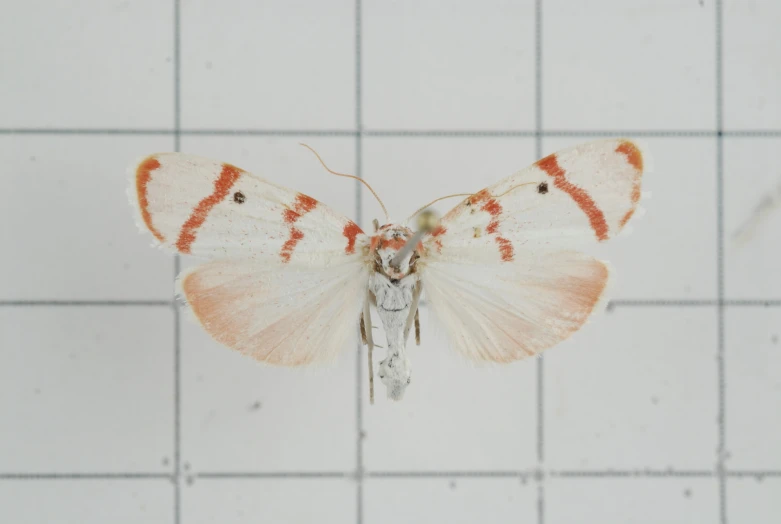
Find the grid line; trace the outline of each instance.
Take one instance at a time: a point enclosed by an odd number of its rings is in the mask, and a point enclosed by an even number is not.
[[[0,135],[150,135],[154,136],[171,135],[175,137],[188,136],[268,136],[291,137],[307,136],[328,137],[355,137],[359,135],[366,137],[420,137],[485,138],[510,137],[530,138],[543,137],[576,137],[611,138],[619,136],[654,138],[718,138],[719,136],[729,138],[781,138],[781,129],[759,130],[722,130],[720,136],[717,130],[629,129],[597,130],[593,129],[547,130],[503,130],[479,129],[447,130],[439,129],[417,130],[391,129],[360,130],[314,129],[200,129],[108,128],[0,128]]]
[[[78,473],[72,472],[63,472],[59,473],[51,472],[46,472],[42,473],[0,473],[0,480],[116,480],[130,480],[161,479],[172,480],[171,474],[167,473],[135,472],[82,472]]]
[[[535,23],[535,136],[535,158],[542,158],[543,152],[543,80],[542,76],[543,56],[542,38],[543,34],[543,7],[542,0],[535,0],[534,11]],[[536,386],[537,404],[536,409],[537,423],[536,448],[538,468],[541,472],[544,467],[544,370],[544,359],[543,355],[538,355],[536,361]],[[537,482],[537,502],[536,507],[538,524],[545,524],[545,491],[545,474],[535,475]]]
[[[181,398],[181,334],[180,311],[174,294],[172,306],[174,327],[174,400],[174,459],[173,463],[174,497],[173,519],[175,524],[181,524]],[[181,148],[181,0],[173,0],[174,14],[174,57],[173,61],[174,87],[173,99],[174,107],[174,151],[179,152]],[[178,254],[174,258],[174,280],[178,277],[181,267],[181,260]]]
[[[710,307],[721,304],[725,307],[781,307],[781,299],[726,299],[720,301],[716,299],[620,299],[608,301],[607,309],[611,310],[620,307]],[[175,300],[145,300],[141,299],[93,300],[60,300],[27,299],[23,300],[0,300],[0,307],[45,307],[49,306],[56,307],[92,307],[96,306],[105,307],[163,307],[180,306]],[[429,307],[425,301],[421,301],[420,306],[424,308]]]
[[[62,307],[63,306],[86,307],[98,307],[115,306],[124,307],[128,306],[155,307],[171,307],[174,301],[168,300],[0,300],[0,307],[4,306],[23,307],[48,306]]]
[[[356,468],[355,476],[356,482],[356,524],[363,524],[363,506],[364,502],[363,487],[364,474],[363,457],[363,357],[362,344],[359,336],[357,343],[356,368]],[[362,35],[362,0],[355,0],[355,35],[355,62],[354,66],[355,82],[355,144],[355,174],[358,178],[362,178]],[[361,181],[355,180],[355,217],[358,224],[362,224],[362,196]]]
[[[721,524],[727,524],[727,502],[725,469],[726,423],[725,413],[726,405],[725,358],[725,311],[724,296],[725,285],[724,262],[724,196],[723,129],[723,5],[722,0],[715,0],[715,59],[716,67],[715,84],[716,106],[715,111],[717,136],[716,145],[717,229],[717,295],[718,299],[717,312],[717,378],[718,382],[717,397],[718,412],[717,419],[718,434],[717,439],[717,465],[719,496],[719,515]]]
[[[369,471],[363,475],[368,478],[468,478],[472,479],[509,478],[529,479],[540,474],[554,478],[570,478],[575,479],[602,478],[711,478],[720,476],[719,470],[678,470],[672,469],[658,470],[645,468],[640,469],[570,470],[554,470],[541,471],[537,469],[497,471],[490,470],[416,471]],[[0,480],[116,480],[155,479],[175,480],[173,474],[157,472],[7,472],[0,474]],[[356,477],[353,471],[278,471],[256,472],[251,471],[221,472],[195,472],[192,478],[208,480],[269,479],[302,479],[311,478],[334,479],[348,479]],[[723,476],[731,478],[781,478],[781,470],[750,470],[742,469],[728,470],[724,469]]]

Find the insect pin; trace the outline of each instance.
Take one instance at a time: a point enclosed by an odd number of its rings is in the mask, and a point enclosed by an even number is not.
[[[644,159],[639,147],[628,139],[613,139],[587,143],[557,152],[478,192],[441,197],[417,210],[406,221],[394,222],[376,193],[364,179],[330,170],[312,150],[329,173],[359,180],[374,194],[386,216],[368,235],[355,223],[314,198],[276,184],[229,164],[181,153],[161,153],[148,156],[130,168],[129,197],[141,229],[150,232],[159,246],[207,260],[202,264],[183,272],[177,279],[178,290],[203,328],[218,342],[262,362],[292,367],[333,360],[351,346],[357,332],[368,349],[370,398],[373,403],[373,358],[372,307],[376,310],[387,340],[386,354],[376,369],[390,399],[401,400],[412,380],[407,340],[414,327],[416,344],[420,344],[420,304],[424,293],[426,306],[444,328],[454,349],[471,360],[507,363],[533,356],[571,336],[603,305],[610,274],[609,264],[577,250],[581,246],[605,242],[619,233],[639,208]],[[454,196],[466,197],[441,218],[428,208],[432,203]],[[406,225],[415,219],[414,230]]]

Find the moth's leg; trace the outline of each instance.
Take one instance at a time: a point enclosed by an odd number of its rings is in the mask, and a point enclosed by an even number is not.
[[[418,306],[420,297],[422,290],[422,282],[418,281],[413,291],[413,295],[409,313],[406,321],[403,335],[406,342],[410,330],[414,322],[417,315]]]
[[[370,404],[374,404],[374,394],[373,355],[373,347],[372,326],[370,312],[370,299],[371,293],[367,291],[367,295],[364,302],[364,309],[362,319],[363,334],[365,338],[368,349],[369,382],[369,390]]]
[[[419,313],[419,309],[416,309],[414,321],[415,327],[415,331],[416,345],[420,346],[420,326]]]
[[[374,221],[373,222],[374,230],[376,233],[379,229],[379,223],[377,219],[376,218],[372,220]]]
[[[361,314],[360,323],[360,330],[361,334],[362,342],[363,345],[367,345],[367,339],[363,314]]]

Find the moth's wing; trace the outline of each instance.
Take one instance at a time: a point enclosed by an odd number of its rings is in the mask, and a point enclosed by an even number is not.
[[[444,216],[439,227],[423,241],[427,250],[444,257],[469,257],[473,250],[492,250],[497,260],[513,260],[515,251],[523,247],[570,248],[577,245],[604,241],[617,235],[636,211],[641,195],[641,182],[643,170],[643,156],[637,145],[627,140],[602,140],[570,148],[548,156],[529,167],[467,198]]]
[[[131,185],[128,196],[138,211],[139,227],[150,231],[160,245],[182,253],[211,258],[231,256],[295,264],[300,263],[306,266],[327,264],[356,253],[366,237],[357,225],[313,198],[274,184],[232,165],[182,153],[162,153],[149,156],[130,169]]]
[[[580,328],[594,311],[598,310],[609,278],[609,268],[605,263],[578,252],[541,250],[533,251],[524,249],[517,251],[513,261],[482,260],[456,261],[430,260],[421,271],[427,300],[436,317],[444,327],[457,350],[471,359],[499,362],[509,362],[534,355],[562,341]]]
[[[606,264],[585,255],[565,250],[575,245],[602,242],[618,234],[635,212],[641,195],[643,156],[638,146],[627,140],[603,140],[570,148],[544,158],[528,168],[469,197],[444,216],[439,227],[424,239],[421,257],[421,275],[432,309],[447,328],[460,351],[476,359],[509,361],[540,352],[564,339],[582,326],[602,298],[610,274]]]
[[[183,273],[179,280],[179,288],[195,316],[210,335],[220,343],[262,361],[283,365],[297,365],[330,360],[346,347],[352,334],[357,333],[360,311],[366,294],[368,271],[363,260],[363,248],[368,239],[356,224],[312,198],[269,182],[231,165],[180,153],[163,153],[149,156],[131,168],[130,201],[137,208],[140,227],[148,229],[160,245],[182,253],[216,259]]]
[[[261,263],[248,259],[233,258],[210,261],[183,273],[179,280],[180,293],[185,297],[193,313],[209,334],[220,343],[262,362],[279,365],[296,366],[317,362],[332,361],[340,352],[349,347],[350,340],[357,335],[360,315],[367,289],[368,270],[364,264],[355,260],[312,269],[295,268],[282,262]]]

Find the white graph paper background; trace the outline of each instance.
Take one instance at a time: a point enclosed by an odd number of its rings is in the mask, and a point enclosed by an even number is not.
[[[781,3],[774,0],[490,0],[449,2],[428,0],[244,1],[169,0],[47,1],[3,2],[0,33],[0,518],[1,523],[545,523],[781,523],[781,210],[772,207],[781,197],[781,40]],[[598,253],[615,265],[618,277],[608,311],[546,356],[503,367],[475,367],[457,357],[422,309],[422,346],[410,349],[416,378],[402,404],[388,401],[380,388],[375,406],[368,403],[365,353],[350,348],[333,369],[305,371],[269,368],[218,346],[173,303],[173,276],[192,262],[150,248],[151,236],[138,234],[126,196],[125,168],[145,153],[178,150],[227,161],[319,199],[366,226],[381,213],[370,194],[352,181],[329,176],[297,142],[311,143],[334,169],[357,174],[372,183],[397,220],[445,193],[473,192],[567,145],[615,135],[644,140],[655,161],[644,187],[653,193],[631,235],[613,242]]]

